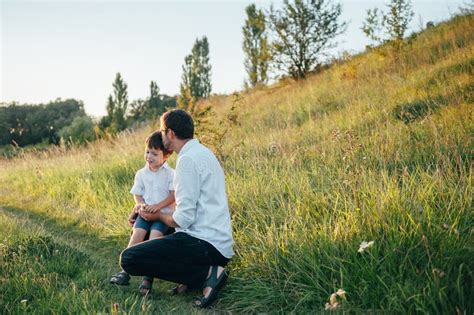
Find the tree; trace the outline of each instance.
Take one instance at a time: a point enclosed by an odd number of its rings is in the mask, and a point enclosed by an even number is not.
[[[408,28],[408,26],[414,15],[411,5],[411,0],[390,0],[390,4],[387,4],[388,10],[386,13],[376,8],[367,10],[367,15],[365,20],[361,29],[366,35],[370,39],[375,42],[381,43],[387,41],[401,42]]]
[[[176,101],[175,97],[171,97],[167,95],[160,94],[160,89],[155,81],[151,81],[150,86],[150,96],[146,100],[138,99],[130,103],[131,108],[129,116],[127,117],[129,126],[136,122],[141,122],[149,120],[154,120],[161,116],[168,108],[172,108],[176,107]]]
[[[20,146],[32,145],[44,142],[54,144],[58,144],[60,139],[58,132],[64,127],[70,125],[76,117],[85,116],[84,105],[81,101],[73,99],[62,100],[58,99],[47,104],[32,105],[34,104],[19,104],[14,102],[0,107],[0,145],[5,145],[15,143]]]
[[[270,28],[273,34],[271,47],[274,64],[277,69],[285,71],[295,79],[305,78],[306,74],[316,68],[321,62],[321,56],[326,50],[335,46],[335,37],[345,31],[346,23],[338,21],[342,11],[342,6],[339,4],[332,4],[330,0],[314,0],[310,1],[300,0],[295,0],[293,4],[285,0],[282,9],[277,10],[271,7],[269,17]]]
[[[207,38],[204,36],[201,40],[197,39],[193,46],[191,54],[186,56],[184,65],[182,66],[183,72],[182,77],[182,81],[180,85],[180,96],[178,100],[178,103],[180,107],[191,109],[200,98],[206,98],[210,95],[211,89],[211,68],[209,56],[209,46]]]
[[[107,110],[107,116],[103,117],[100,122],[99,125],[103,130],[107,130],[113,134],[125,129],[127,127],[126,122],[125,116],[127,111],[128,105],[128,98],[127,85],[120,74],[121,73],[117,73],[114,81],[112,85],[114,90],[113,95],[109,95],[106,108]]]
[[[85,143],[89,141],[93,141],[96,137],[94,129],[94,124],[92,120],[89,116],[85,115],[86,116],[78,116],[74,119],[70,125],[64,127],[59,131],[59,135],[67,142],[77,143],[81,144]]]
[[[151,80],[150,87],[150,96],[148,100],[147,99],[146,110],[146,115],[151,117],[149,118],[155,118],[161,116],[161,114],[165,112],[167,110],[166,109],[163,102],[162,101],[163,96],[160,96],[159,92],[160,90],[156,82],[152,81]]]
[[[254,87],[258,84],[265,84],[268,80],[268,72],[269,62],[271,58],[270,54],[266,29],[266,17],[262,9],[257,10],[255,4],[250,4],[246,9],[247,18],[245,24],[242,28],[243,36],[243,48],[245,55],[244,65],[248,76],[247,84]]]
[[[114,97],[113,101],[114,105],[114,110],[111,127],[114,132],[120,131],[126,129],[126,124],[125,115],[127,110],[128,104],[128,98],[127,85],[124,81],[119,73],[117,73],[116,78],[113,84],[114,92]]]

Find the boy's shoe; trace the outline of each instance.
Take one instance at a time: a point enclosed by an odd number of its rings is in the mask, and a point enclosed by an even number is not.
[[[150,294],[152,288],[153,282],[153,278],[152,278],[145,276],[144,275],[143,280],[139,287],[140,294],[143,296],[146,296]]]
[[[111,285],[112,284],[123,285],[129,285],[130,277],[130,276],[127,272],[123,271],[120,271],[112,276],[110,280]]]

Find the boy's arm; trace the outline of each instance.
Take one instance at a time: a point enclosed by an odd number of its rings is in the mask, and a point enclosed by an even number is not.
[[[135,203],[136,205],[141,204],[145,204],[145,202],[142,195],[133,194],[135,195],[133,195],[134,197]]]
[[[156,204],[150,205],[145,206],[145,211],[152,213],[154,213],[174,203],[175,202],[175,198],[174,191],[171,191],[167,198]]]

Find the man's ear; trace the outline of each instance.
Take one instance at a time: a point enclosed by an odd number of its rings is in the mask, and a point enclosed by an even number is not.
[[[174,130],[170,129],[169,128],[168,134],[170,139],[172,139],[176,138],[176,136]]]

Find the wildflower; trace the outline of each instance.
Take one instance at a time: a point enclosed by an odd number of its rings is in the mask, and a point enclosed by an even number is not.
[[[358,252],[361,253],[363,252],[374,244],[374,241],[370,241],[370,242],[363,241],[360,245]]]
[[[111,313],[116,314],[117,314],[119,310],[119,303],[114,303],[113,306],[113,312]]]
[[[328,303],[325,304],[325,310],[334,310],[338,308],[339,307],[339,303],[335,302],[337,303],[332,304]]]
[[[340,297],[343,298],[345,298],[346,291],[345,291],[342,289],[338,289],[338,290],[335,294]]]
[[[338,302],[338,297],[345,299],[345,296],[346,292],[342,289],[338,289],[337,292],[331,294],[329,298],[329,303],[326,303],[325,306],[325,310],[334,310],[339,308],[340,306],[340,302]]]

